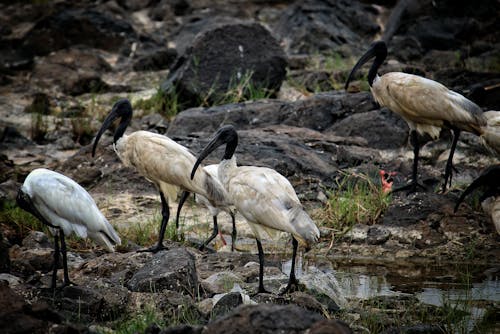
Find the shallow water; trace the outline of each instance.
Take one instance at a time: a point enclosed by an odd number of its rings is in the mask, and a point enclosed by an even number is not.
[[[460,264],[420,265],[409,263],[374,265],[343,263],[326,259],[304,260],[300,258],[297,264],[297,277],[309,288],[314,288],[327,294],[342,307],[348,305],[349,301],[356,300],[366,300],[377,297],[386,296],[396,297],[401,296],[415,296],[421,303],[440,307],[449,306],[469,313],[467,326],[471,331],[475,323],[486,314],[488,304],[500,302],[500,266],[481,266],[464,263]],[[291,260],[282,260],[282,271],[288,274],[290,270]]]

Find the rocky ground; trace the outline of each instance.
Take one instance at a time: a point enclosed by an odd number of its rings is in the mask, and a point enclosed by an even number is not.
[[[182,242],[166,241],[168,250],[153,254],[135,252],[141,247],[128,233],[117,252],[109,255],[89,242],[73,240],[70,260],[70,277],[78,285],[49,291],[51,244],[46,234],[20,229],[10,212],[17,190],[30,170],[39,167],[51,168],[72,177],[92,194],[101,210],[120,233],[140,225],[143,231],[156,231],[159,202],[155,188],[133,169],[123,167],[111,147],[112,133],[105,134],[94,159],[90,155],[92,139],[112,105],[119,97],[129,97],[136,109],[130,131],[142,129],[164,134],[198,153],[219,125],[233,123],[239,131],[238,162],[243,165],[269,166],[290,179],[307,210],[316,217],[344,175],[363,175],[379,186],[378,170],[396,171],[395,184],[403,184],[411,173],[412,151],[408,141],[408,127],[400,117],[375,104],[362,77],[347,92],[342,87],[355,59],[378,37],[388,41],[389,57],[380,72],[402,71],[430,77],[473,99],[485,110],[499,110],[500,60],[498,2],[438,1],[220,1],[184,0],[176,1],[124,0],[69,2],[0,2],[0,149],[0,181],[2,246],[0,250],[0,325],[10,333],[39,332],[105,332],[139,316],[155,316],[147,333],[266,333],[433,332],[453,331],[444,309],[427,306],[406,295],[366,301],[344,297],[328,274],[341,266],[382,265],[412,284],[428,276],[456,284],[464,270],[472,270],[472,279],[498,281],[499,266],[498,236],[488,216],[470,199],[456,213],[452,210],[461,190],[486,167],[499,162],[474,135],[462,133],[454,160],[456,170],[450,191],[439,193],[451,135],[445,130],[439,140],[423,146],[419,174],[427,189],[414,194],[394,193],[389,206],[373,225],[356,224],[346,235],[321,222],[322,241],[303,256],[302,291],[283,296],[255,294],[258,274],[256,247],[242,217],[237,215],[238,239],[236,252],[230,253],[218,237],[209,251],[199,252],[194,244],[208,236],[211,218],[205,209],[191,201],[182,213]],[[276,294],[286,281],[281,262],[290,256],[290,242],[284,234],[278,241],[266,240],[266,286]],[[225,94],[233,78],[244,77],[253,70],[253,84],[270,90],[265,99],[246,100]],[[486,324],[498,322],[498,298],[494,301],[480,301]],[[225,240],[230,241],[230,219],[222,213],[220,219]],[[173,99],[181,111],[175,117],[167,113]],[[486,331],[476,323],[478,334]]]

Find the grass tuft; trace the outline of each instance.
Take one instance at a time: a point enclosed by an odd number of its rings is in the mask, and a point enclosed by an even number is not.
[[[391,196],[384,193],[379,185],[372,181],[370,177],[361,174],[349,175],[345,173],[340,179],[337,179],[337,186],[335,190],[327,191],[328,196],[328,200],[325,206],[317,214],[316,219],[321,222],[325,226],[343,234],[347,233],[356,223],[367,224],[374,224],[387,208],[391,201]]]

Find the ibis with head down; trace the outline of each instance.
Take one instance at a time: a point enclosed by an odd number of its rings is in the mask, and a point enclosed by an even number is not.
[[[43,223],[47,225],[54,238],[54,248],[55,246],[52,281],[52,288],[56,288],[56,277],[60,251],[62,253],[64,276],[64,286],[72,284],[69,278],[67,263],[67,254],[65,237],[73,233],[83,238],[88,237],[98,244],[113,252],[114,246],[121,243],[120,238],[113,228],[100,211],[92,198],[86,190],[73,180],[59,173],[44,168],[40,168],[32,171],[27,177],[18,192],[16,200],[18,205],[23,209],[31,213]]]
[[[164,248],[163,243],[164,236],[170,215],[169,201],[176,199],[178,188],[187,192],[180,198],[183,202],[191,192],[201,195],[214,207],[225,207],[231,204],[217,178],[213,176],[205,170],[200,171],[194,179],[190,179],[190,172],[196,160],[195,156],[185,147],[165,136],[147,131],[137,131],[125,136],[125,131],[130,123],[133,115],[131,103],[126,99],[121,99],[114,104],[111,111],[104,121],[94,141],[92,152],[92,156],[95,156],[95,151],[100,138],[116,119],[121,119],[114,133],[113,142],[113,148],[122,162],[126,166],[133,166],[143,176],[155,185],[160,194],[162,209],[162,219],[158,243],[154,246],[143,251],[156,252]]]
[[[454,210],[456,213],[461,203],[466,197],[477,189],[482,189],[483,191],[479,199],[484,211],[489,214],[498,234],[500,235],[500,163],[489,167],[484,170],[479,177],[474,180],[464,191],[456,203]]]
[[[413,146],[414,157],[411,183],[397,190],[408,189],[412,192],[417,189],[417,174],[420,146],[418,135],[428,135],[434,139],[438,138],[441,128],[450,128],[453,133],[453,139],[445,169],[444,182],[442,190],[445,191],[448,183],[451,184],[454,152],[456,147],[460,132],[465,131],[481,136],[487,145],[500,149],[500,137],[497,130],[493,128],[480,107],[470,100],[435,81],[415,75],[399,72],[391,72],[380,76],[376,73],[387,57],[387,48],[384,41],[376,41],[354,66],[348,78],[345,86],[346,90],[354,74],[360,67],[371,59],[375,58],[368,74],[368,81],[372,95],[378,104],[385,107],[398,114],[407,122],[410,128],[410,139]]]
[[[220,128],[215,134],[213,138],[200,153],[191,173],[191,178],[196,177],[199,165],[208,155],[218,147],[225,144],[225,153],[218,167],[218,175],[219,179],[231,198],[237,211],[244,216],[252,230],[256,239],[259,256],[259,285],[258,292],[266,292],[263,282],[264,254],[260,239],[268,235],[272,235],[278,231],[291,232],[293,249],[292,264],[288,283],[283,293],[287,292],[298,284],[295,274],[295,262],[298,243],[304,244],[308,248],[319,240],[320,234],[319,230],[313,221],[304,210],[290,182],[283,176],[274,170],[266,167],[244,166],[237,166],[236,159],[234,155],[238,142],[238,134],[233,126],[228,125]]]

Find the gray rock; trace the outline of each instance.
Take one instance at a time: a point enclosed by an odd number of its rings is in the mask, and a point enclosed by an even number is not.
[[[132,277],[127,283],[127,287],[132,291],[149,292],[160,291],[166,289],[180,292],[195,296],[198,288],[198,279],[195,266],[194,256],[188,252],[185,248],[177,248],[169,250],[158,252],[140,269]]]
[[[212,310],[212,318],[216,318],[220,316],[225,314],[231,310],[242,304],[243,304],[243,299],[240,292],[232,292],[224,295],[214,306]]]
[[[347,137],[354,136],[366,138],[368,147],[378,149],[383,149],[398,148],[407,144],[409,129],[405,121],[397,115],[384,108],[380,110],[375,110],[362,113],[357,113],[340,120],[330,127],[328,130],[339,136]]]
[[[373,226],[369,228],[366,242],[369,244],[373,245],[377,245],[385,243],[390,237],[391,235],[390,231],[382,226]]]
[[[47,235],[45,233],[38,231],[31,231],[28,235],[28,236],[24,238],[22,242],[22,246],[28,248],[52,248],[53,246]]]
[[[264,27],[256,23],[242,23],[225,25],[201,33],[186,52],[173,66],[167,80],[160,86],[167,95],[174,88],[179,102],[186,108],[200,105],[204,100],[213,103],[223,100],[228,89],[232,89],[247,76],[250,76],[250,85],[258,89],[268,89],[271,93],[278,91],[286,74],[286,56],[278,43]],[[249,95],[246,90],[243,95]]]

